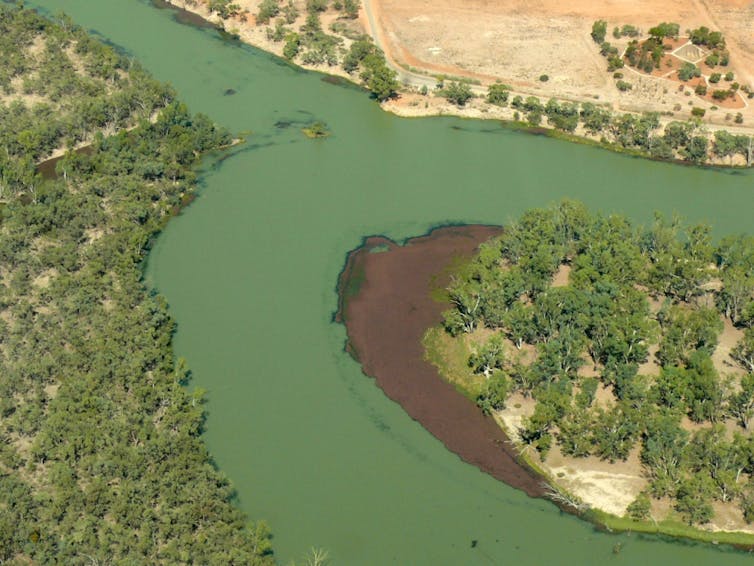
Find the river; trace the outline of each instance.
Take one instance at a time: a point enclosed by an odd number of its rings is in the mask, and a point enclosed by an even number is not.
[[[751,560],[742,554],[709,546],[628,535],[602,534],[543,500],[533,500],[460,461],[384,395],[343,350],[345,329],[331,320],[337,303],[335,286],[347,252],[372,233],[399,239],[426,232],[433,225],[451,222],[504,223],[528,207],[547,205],[567,195],[600,209],[625,213],[640,221],[649,221],[655,209],[713,223],[716,235],[750,229],[754,202],[754,175],[704,170],[623,157],[601,150],[505,130],[497,124],[445,118],[410,120],[388,116],[358,89],[327,84],[320,75],[302,72],[252,48],[220,40],[217,32],[176,24],[171,13],[139,0],[36,0],[26,3],[54,13],[63,9],[79,23],[127,50],[159,78],[172,83],[189,106],[237,132],[251,129],[247,144],[229,158],[205,167],[200,198],[159,237],[148,261],[147,280],[166,296],[179,327],[175,340],[176,353],[187,358],[194,376],[192,385],[208,389],[207,444],[216,461],[238,489],[238,503],[253,518],[266,518],[274,532],[274,545],[281,564],[300,558],[312,545],[328,549],[334,565],[569,564],[744,564]],[[325,140],[308,140],[299,132],[302,123],[316,119],[327,123],[334,135]]]

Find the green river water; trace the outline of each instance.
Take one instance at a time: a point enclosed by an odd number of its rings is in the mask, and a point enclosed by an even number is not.
[[[177,322],[176,350],[194,369],[193,385],[209,390],[206,441],[219,466],[237,487],[239,504],[253,518],[266,518],[274,532],[274,545],[281,564],[302,557],[312,545],[328,549],[334,564],[463,565],[467,564],[558,565],[603,564],[722,565],[750,563],[750,556],[721,548],[633,535],[607,535],[539,500],[533,500],[461,462],[382,394],[343,351],[344,328],[330,321],[336,305],[335,284],[347,252],[373,233],[403,239],[445,222],[503,223],[530,206],[547,205],[563,197],[579,198],[595,208],[623,213],[647,222],[655,209],[713,223],[717,235],[750,229],[754,204],[754,176],[648,162],[582,146],[504,130],[497,124],[444,118],[409,120],[386,115],[362,91],[326,84],[320,75],[298,71],[255,49],[222,41],[216,32],[177,24],[171,12],[137,0],[37,0],[29,3],[54,13],[65,9],[76,21],[130,52],[161,80],[170,81],[193,110],[204,112],[234,131],[253,130],[248,142],[230,158],[206,167],[200,198],[159,237],[150,256],[147,278],[168,300]],[[326,140],[306,140],[299,124],[316,118],[329,124],[334,136]]]

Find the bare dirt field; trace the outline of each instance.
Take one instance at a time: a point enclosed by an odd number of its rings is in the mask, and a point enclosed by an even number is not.
[[[690,103],[711,107],[711,103],[679,90],[676,82],[636,75],[631,77],[634,87],[630,93],[619,92],[597,47],[590,37],[592,23],[599,18],[608,21],[608,41],[622,49],[629,39],[614,39],[611,32],[616,25],[631,24],[645,31],[662,21],[678,22],[682,31],[703,25],[723,32],[731,55],[731,64],[741,85],[754,84],[754,2],[738,0],[610,0],[600,3],[583,0],[564,2],[549,0],[495,2],[489,0],[367,0],[375,14],[391,58],[401,64],[423,71],[475,78],[485,84],[497,79],[537,95],[605,102],[617,110],[638,111],[647,110],[674,111],[679,118],[688,111]],[[742,111],[747,125],[754,122],[754,103],[749,101]],[[718,123],[724,120],[725,110],[707,113],[710,120]],[[550,78],[545,84],[538,80],[544,73]],[[679,114],[678,104],[684,108]]]

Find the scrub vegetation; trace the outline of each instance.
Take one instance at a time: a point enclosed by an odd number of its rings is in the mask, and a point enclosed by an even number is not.
[[[754,522],[754,438],[751,434],[754,411],[754,236],[730,236],[713,245],[707,224],[683,226],[679,220],[657,214],[650,228],[635,227],[623,216],[592,214],[578,203],[565,202],[554,208],[528,211],[499,237],[481,246],[477,256],[453,275],[446,295],[454,307],[444,313],[444,334],[434,329],[425,339],[429,358],[462,378],[455,381],[487,413],[502,411],[511,392],[536,402],[516,433],[522,443],[536,449],[543,458],[556,445],[562,454],[573,458],[595,457],[611,463],[621,463],[637,452],[647,487],[626,510],[632,520],[646,520],[662,500],[673,516],[689,524],[704,524],[713,519],[715,509],[733,508],[746,523]],[[721,360],[717,349],[725,326],[727,337],[736,336]],[[466,350],[465,371],[454,357]]]
[[[192,170],[202,153],[231,143],[231,136],[202,116],[190,114],[171,89],[150,78],[137,64],[95,40],[62,15],[51,22],[24,8],[0,6],[0,207],[0,563],[130,563],[271,564],[269,535],[263,522],[252,524],[230,503],[234,491],[213,465],[200,436],[204,419],[201,390],[186,391],[190,373],[183,360],[175,360],[171,344],[174,327],[164,300],[144,287],[141,266],[151,239],[193,196],[195,176]],[[63,154],[54,179],[42,179],[34,165],[57,151]],[[87,143],[89,152],[63,151]]]
[[[618,114],[602,106],[591,103],[559,102],[553,98],[544,104],[538,97],[515,96],[509,101],[509,93],[502,84],[490,85],[487,101],[498,106],[504,106],[508,104],[519,113],[519,120],[531,126],[547,125],[556,131],[569,136],[579,135],[599,141],[600,145],[615,150],[665,160],[679,160],[696,164],[717,163],[726,164],[737,158],[750,166],[754,163],[754,137],[741,134],[733,134],[725,130],[708,131],[699,120],[661,122],[660,113],[633,114],[629,113]],[[703,108],[694,108],[702,117],[705,112]],[[625,83],[621,88],[630,89],[632,85]]]
[[[384,55],[368,36],[360,32],[352,23],[357,19],[360,3],[356,0],[307,0],[305,7],[305,19],[297,30],[293,27],[301,15],[292,1],[284,4],[277,0],[265,0],[260,6],[260,10],[256,17],[256,25],[267,25],[265,36],[274,43],[284,42],[283,55],[286,59],[309,66],[341,67],[348,75],[360,79],[378,101],[383,101],[395,96],[399,86],[396,79],[396,73],[387,66]],[[331,19],[335,13],[336,18],[329,28],[330,33],[323,28],[322,17],[327,14]]]

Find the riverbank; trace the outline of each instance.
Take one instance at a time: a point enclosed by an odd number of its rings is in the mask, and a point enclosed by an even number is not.
[[[321,14],[322,27],[332,32],[341,44],[340,50],[345,53],[356,38],[366,33],[384,53],[386,63],[396,74],[396,78],[402,86],[397,94],[381,103],[382,109],[402,117],[453,116],[466,118],[499,120],[516,124],[517,128],[551,132],[552,137],[602,147],[609,150],[664,161],[700,164],[729,168],[751,167],[754,156],[751,145],[746,148],[742,142],[737,148],[724,153],[714,151],[717,131],[723,131],[738,136],[754,136],[754,127],[733,122],[733,114],[724,112],[713,105],[708,108],[703,118],[692,117],[690,101],[682,96],[675,104],[673,111],[644,105],[618,104],[593,95],[577,95],[556,90],[550,91],[544,82],[533,89],[525,84],[512,81],[508,93],[508,100],[520,99],[520,104],[493,104],[487,101],[488,87],[498,81],[489,76],[467,76],[463,72],[439,75],[437,70],[407,65],[396,58],[391,42],[385,37],[379,5],[364,1],[357,20],[344,19],[337,11],[329,10]],[[200,20],[203,26],[213,26],[246,43],[285,59],[286,42],[274,37],[272,24],[258,24],[256,16],[259,10],[259,0],[238,1],[239,13],[224,18],[210,11],[204,2],[182,3],[182,7],[165,0],[152,0],[159,9],[169,7],[178,11],[177,19],[189,23]],[[616,124],[596,130],[584,123],[577,123],[574,129],[563,131],[547,116],[542,117],[546,99],[556,100],[561,104],[591,104],[598,112],[607,113]],[[706,158],[687,147],[660,147],[664,143],[653,143],[665,136],[669,124],[687,124],[690,136],[704,139]],[[624,139],[638,139],[625,122],[626,116],[638,120],[653,110],[657,123],[646,135],[652,139],[641,145],[625,145]],[[465,104],[454,104],[443,96],[441,83],[455,80],[467,81],[471,97]],[[303,68],[355,81],[354,75],[345,71],[339,64],[312,64],[304,59],[294,57],[291,62]],[[288,29],[300,29],[305,11],[301,8]],[[664,85],[661,96],[668,96],[677,89]],[[539,107],[532,115],[529,99],[536,100]],[[641,78],[637,79],[658,82],[665,79]]]
[[[754,549],[753,535],[747,531],[726,531],[723,524],[713,524],[707,529],[697,529],[675,519],[636,521],[623,517],[625,506],[636,495],[629,493],[628,500],[620,491],[625,482],[645,481],[639,477],[617,470],[620,466],[590,458],[575,462],[561,456],[543,462],[514,442],[516,425],[530,408],[525,399],[510,399],[507,408],[488,417],[482,414],[461,384],[449,382],[435,351],[424,349],[433,340],[425,335],[427,330],[440,324],[442,311],[449,305],[437,301],[437,292],[447,284],[451,268],[470,256],[480,243],[500,231],[483,225],[438,229],[400,246],[385,238],[369,237],[363,246],[351,252],[339,281],[339,307],[336,320],[344,322],[348,333],[347,351],[361,363],[363,372],[376,380],[378,386],[454,453],[494,477],[524,491],[530,496],[550,498],[564,510],[577,515],[608,531],[635,531],[732,545],[744,549]],[[468,355],[455,356],[466,360]]]

